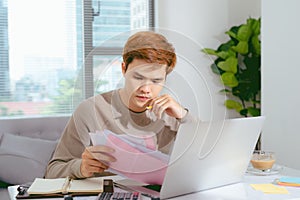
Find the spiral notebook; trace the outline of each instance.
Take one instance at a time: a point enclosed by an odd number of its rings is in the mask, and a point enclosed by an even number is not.
[[[70,179],[68,176],[67,178],[47,179],[40,178],[36,178],[31,185],[31,186],[22,192],[21,193],[19,189],[19,194],[15,197],[18,199],[43,198],[41,197],[61,197],[67,194],[72,194],[72,196],[93,195],[97,195],[101,192],[103,192],[103,177],[97,177],[82,179]]]

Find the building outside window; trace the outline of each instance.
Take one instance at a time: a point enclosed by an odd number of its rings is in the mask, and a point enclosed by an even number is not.
[[[35,117],[63,115],[70,115],[79,102],[93,95],[117,88],[122,85],[121,62],[121,56],[122,48],[131,30],[153,27],[152,13],[153,2],[149,0],[35,0],[0,0],[0,118],[23,117]]]

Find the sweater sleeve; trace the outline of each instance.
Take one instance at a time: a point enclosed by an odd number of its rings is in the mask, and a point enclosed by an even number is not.
[[[192,114],[191,116],[191,114],[187,108],[184,109],[187,111],[186,115],[182,118],[181,119],[177,119],[180,124],[185,123],[191,122],[196,120]]]
[[[73,178],[83,178],[83,177],[80,171],[81,160],[82,162],[81,156],[87,146],[90,146],[90,135],[89,137],[90,128],[94,126],[90,110],[90,106],[87,102],[80,105],[74,112],[64,130],[56,148],[52,157],[48,164],[45,176],[47,178],[54,178],[65,177],[69,176]]]
[[[78,128],[80,127],[77,120],[72,116],[69,121],[61,137],[54,153],[47,167],[47,170],[45,176],[47,178],[54,178],[65,177],[69,176],[73,178],[81,178],[83,177],[80,171],[81,159],[81,155],[88,144],[89,146],[89,139],[88,132],[86,131],[87,134],[79,134]]]

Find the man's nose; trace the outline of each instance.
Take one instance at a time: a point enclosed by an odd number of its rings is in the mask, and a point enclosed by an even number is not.
[[[144,93],[150,93],[151,89],[151,84],[147,83],[143,84],[140,88],[140,90]]]

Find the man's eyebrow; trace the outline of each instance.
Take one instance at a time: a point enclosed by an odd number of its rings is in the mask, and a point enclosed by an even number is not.
[[[134,75],[139,76],[144,78],[145,77],[137,72],[134,72]]]
[[[149,79],[157,81],[161,81],[165,80],[165,77],[159,77],[157,78],[151,78]],[[138,76],[142,78],[148,78],[146,77],[141,74],[137,72],[134,72],[134,76]]]

